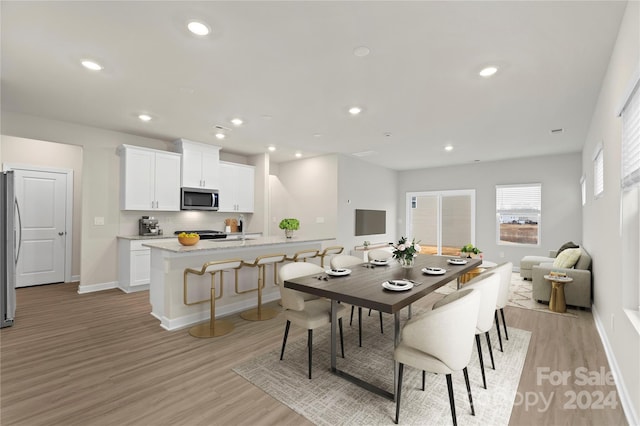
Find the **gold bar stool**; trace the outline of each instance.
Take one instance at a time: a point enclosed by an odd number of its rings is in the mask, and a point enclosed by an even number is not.
[[[240,294],[258,290],[258,303],[256,308],[244,312],[239,315],[246,320],[255,321],[259,321],[272,319],[278,315],[279,311],[271,308],[266,308],[262,307],[262,289],[264,288],[266,280],[266,265],[271,264],[276,268],[276,263],[280,263],[287,259],[285,254],[271,254],[257,257],[254,263],[249,263],[243,262],[244,266],[258,267],[258,285],[257,289],[241,291],[238,290],[236,281],[236,293]]]
[[[303,250],[295,253],[293,257],[285,259],[288,260],[295,262],[302,261],[306,263],[307,259],[317,257],[319,254],[319,250],[314,249],[310,249],[308,250]]]
[[[324,267],[324,258],[329,255],[334,255],[343,253],[344,247],[340,246],[329,246],[331,247],[327,247],[321,252],[317,255],[321,258],[321,267]]]
[[[184,304],[189,306],[210,301],[210,319],[209,323],[199,324],[189,329],[190,335],[200,338],[207,338],[221,336],[229,333],[234,329],[234,325],[227,320],[215,320],[215,301],[223,296],[224,285],[223,274],[224,270],[235,269],[236,286],[238,277],[238,270],[244,262],[240,259],[230,259],[228,260],[212,261],[204,264],[200,270],[188,268],[184,270],[183,281],[183,300]],[[187,293],[188,281],[188,274],[203,275],[208,272],[211,276],[211,291],[210,298],[191,302],[188,301]],[[220,291],[216,297],[215,280],[215,275],[220,272]]]

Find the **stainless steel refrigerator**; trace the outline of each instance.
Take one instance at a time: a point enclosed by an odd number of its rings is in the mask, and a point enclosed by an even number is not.
[[[0,173],[0,226],[1,230],[0,251],[0,328],[12,326],[14,321],[16,306],[15,286],[16,282],[16,265],[18,260],[20,247],[19,224],[19,207],[15,197],[14,186],[14,173],[11,171]]]

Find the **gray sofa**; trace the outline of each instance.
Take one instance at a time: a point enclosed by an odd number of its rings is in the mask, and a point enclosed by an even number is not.
[[[543,277],[552,271],[563,272],[569,277],[573,278],[573,282],[569,283],[564,286],[565,297],[567,305],[586,308],[591,308],[592,283],[591,268],[592,258],[585,249],[581,247],[581,255],[577,262],[573,268],[561,268],[553,267],[553,262],[554,258],[550,257],[548,261],[542,261],[538,264],[532,266],[531,271],[532,279],[533,299],[543,303],[548,303],[551,292],[551,283]],[[550,256],[556,256],[554,252],[550,252]]]

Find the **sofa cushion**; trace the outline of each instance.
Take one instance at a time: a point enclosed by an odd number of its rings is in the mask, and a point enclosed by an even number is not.
[[[571,249],[578,248],[580,247],[571,241],[564,244],[557,250],[556,257],[562,252],[567,249]]]
[[[573,268],[576,263],[582,254],[582,250],[579,248],[568,248],[559,253],[553,263],[553,267],[560,268]]]

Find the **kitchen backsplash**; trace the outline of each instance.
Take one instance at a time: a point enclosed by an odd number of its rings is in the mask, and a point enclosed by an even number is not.
[[[120,218],[119,235],[125,236],[138,235],[138,220],[143,216],[151,216],[156,218],[164,235],[172,236],[176,230],[201,230],[205,229],[225,231],[225,219],[230,218],[238,218],[239,214],[195,211],[165,212],[120,211]],[[252,214],[244,214],[246,226],[250,223]]]

